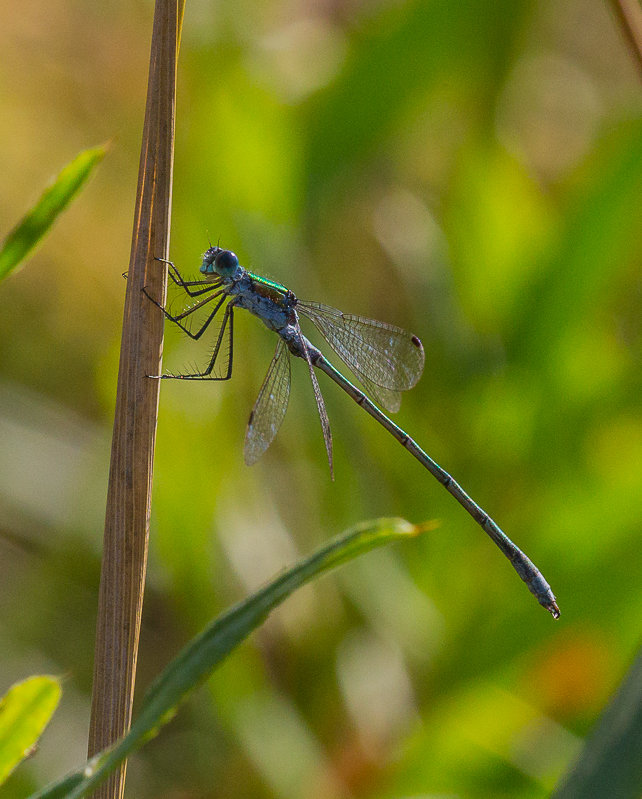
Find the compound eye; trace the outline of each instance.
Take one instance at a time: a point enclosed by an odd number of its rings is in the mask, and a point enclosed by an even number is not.
[[[239,266],[239,261],[236,255],[232,251],[222,250],[216,255],[215,262],[215,267],[219,274],[230,274]]]

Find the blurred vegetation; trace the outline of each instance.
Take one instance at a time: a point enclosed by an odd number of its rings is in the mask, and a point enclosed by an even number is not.
[[[174,718],[179,704],[206,680],[220,665],[252,632],[263,624],[270,613],[297,590],[327,572],[347,563],[365,553],[402,539],[419,535],[435,528],[436,524],[412,525],[402,519],[381,519],[362,523],[325,543],[311,554],[277,575],[273,580],[219,615],[188,643],[155,679],[145,694],[138,713],[124,736],[93,756],[89,761],[32,795],[32,799],[74,799],[88,795],[125,759],[159,733],[160,729]],[[4,707],[4,703],[0,703],[0,728]],[[2,750],[0,741],[0,779],[2,768]],[[113,793],[115,789],[111,785],[107,789]]]
[[[129,766],[129,797],[309,797],[381,799],[412,795],[544,797],[566,769],[635,655],[642,604],[639,588],[642,471],[641,340],[642,105],[635,68],[608,8],[596,0],[433,3],[188,3],[179,76],[172,257],[184,272],[196,271],[209,238],[235,250],[245,266],[289,285],[298,295],[405,326],[422,338],[427,354],[425,377],[404,400],[398,422],[443,464],[539,565],[558,596],[563,618],[556,624],[536,603],[474,522],[408,455],[328,381],[322,382],[334,435],[336,482],[330,482],[305,364],[293,363],[293,397],[282,431],[260,464],[248,470],[241,459],[244,427],[275,343],[262,325],[237,313],[234,379],[227,385],[162,385],[149,570],[139,668],[139,692],[209,619],[334,534],[367,517],[400,515],[416,523],[439,517],[440,529],[394,549],[375,552],[292,597]],[[67,4],[29,0],[18,13],[6,3],[0,14],[3,65],[1,236],[5,236],[58,166],[92,143],[114,137],[108,158],[26,267],[3,283],[0,322],[0,693],[29,673],[65,674],[63,700],[34,758],[12,775],[2,796],[18,797],[85,760],[99,564],[124,286],[130,242],[152,10],[151,3]],[[165,366],[180,368],[195,358],[189,342],[168,329]]]

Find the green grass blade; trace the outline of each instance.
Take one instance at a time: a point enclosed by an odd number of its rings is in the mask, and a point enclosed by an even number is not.
[[[77,799],[96,787],[121,762],[172,718],[178,705],[186,695],[200,685],[221,662],[255,629],[265,620],[271,610],[281,603],[298,588],[327,571],[373,549],[404,538],[412,537],[432,528],[432,525],[415,526],[401,519],[381,519],[361,524],[328,543],[314,553],[283,573],[261,590],[234,606],[216,619],[186,646],[149,688],[139,715],[128,734],[109,750],[100,754],[84,767],[32,796],[31,799]]]
[[[605,797],[612,799],[638,799],[642,785],[642,654],[640,654],[617,693],[604,712],[598,725],[584,747],[577,761],[563,783],[552,795],[552,799],[601,799]]]
[[[0,249],[0,281],[14,270],[43,237],[57,217],[83,185],[96,165],[101,161],[107,151],[105,145],[95,148],[84,150],[62,169],[51,185],[46,188],[39,200],[7,236]]]
[[[0,701],[0,785],[4,782],[19,763],[30,754],[56,708],[61,695],[61,688],[58,680],[50,676],[33,676],[12,686]]]

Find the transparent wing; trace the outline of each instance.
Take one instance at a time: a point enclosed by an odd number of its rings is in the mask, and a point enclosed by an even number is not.
[[[393,412],[399,409],[401,400],[399,392],[412,388],[418,382],[423,370],[425,357],[422,345],[417,337],[398,327],[375,320],[344,313],[334,308],[317,303],[300,301],[297,305],[297,310],[311,320],[333,349],[358,377],[368,392],[384,407]]]
[[[334,479],[333,466],[332,439],[329,422],[324,401],[310,357],[307,345],[307,341],[303,335],[297,322],[297,328],[305,358],[308,366],[319,415],[330,469],[331,479]]]
[[[391,390],[377,385],[358,372],[353,366],[352,368],[358,376],[367,394],[374,399],[376,403],[380,405],[391,413],[397,413],[401,406],[401,396],[400,392]]]
[[[290,390],[290,361],[288,349],[284,341],[280,338],[275,353],[250,416],[246,432],[244,451],[246,465],[251,465],[256,462],[270,445],[277,433],[283,421],[287,408]]]

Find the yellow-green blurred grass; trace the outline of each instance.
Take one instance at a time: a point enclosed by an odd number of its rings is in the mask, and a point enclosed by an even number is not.
[[[330,784],[361,797],[444,791],[472,796],[545,796],[563,763],[546,760],[545,728],[565,744],[585,734],[623,673],[637,642],[640,604],[634,559],[639,539],[639,258],[639,89],[633,68],[601,3],[584,1],[577,7],[479,2],[463,5],[440,3],[351,12],[347,22],[324,14],[321,22],[344,41],[345,53],[325,87],[284,100],[283,51],[266,47],[267,34],[288,29],[279,6],[188,8],[180,63],[172,257],[188,274],[211,239],[233,248],[249,267],[290,285],[299,295],[407,326],[422,338],[427,351],[426,375],[403,403],[398,421],[485,507],[538,564],[558,595],[563,618],[554,626],[463,511],[355,406],[322,382],[337,443],[337,481],[330,484],[306,371],[295,369],[292,401],[282,430],[264,460],[250,471],[241,462],[244,426],[274,348],[268,330],[238,318],[233,381],[217,386],[162,385],[148,601],[140,667],[151,676],[210,614],[242,596],[290,552],[303,552],[362,518],[398,514],[415,521],[439,517],[441,531],[352,576],[350,570],[282,609],[255,642],[242,648],[198,701],[131,765],[132,792],[144,798],[179,788],[206,796],[223,783],[233,796],[281,796],[249,727],[269,728],[277,750],[299,729],[324,756],[317,760]],[[12,94],[15,113],[5,122],[7,182],[41,185],[48,141],[59,164],[75,150],[82,129],[90,142],[117,133],[109,164],[86,190],[86,205],[71,207],[48,243],[2,295],[0,367],[5,385],[20,384],[101,434],[111,423],[118,339],[133,197],[148,33],[143,11],[123,5],[101,11],[121,67],[95,70],[69,40],[61,9],[52,9],[52,32],[26,33],[10,60],[20,74],[36,69],[39,52],[54,52],[65,80],[37,77],[48,93]],[[0,598],[9,621],[5,684],[39,668],[86,675],[92,652],[82,668],[32,622],[28,639],[21,632],[21,592],[37,577],[39,596],[48,597],[46,628],[83,640],[87,616],[72,617],[61,595],[95,567],[88,553],[54,576],[8,546]],[[81,508],[73,525],[49,520],[0,491],[5,526],[46,549],[97,537],[101,483],[79,469],[70,484]],[[354,674],[368,652],[380,653],[378,672],[390,674],[389,695],[410,684],[409,714],[401,722],[381,700],[382,734],[375,758],[365,745]],[[59,753],[54,728],[42,754],[46,776],[82,761],[77,735]],[[36,455],[24,475],[37,489],[51,481]],[[304,773],[290,795],[318,795],[319,776]],[[180,365],[187,346],[168,338],[165,355]],[[412,598],[398,626],[388,620],[403,612],[389,586]],[[96,31],[94,11],[79,9],[76,25]],[[69,52],[88,65],[80,85]],[[11,470],[15,459],[5,452],[1,470]],[[9,417],[24,424],[17,402]],[[77,692],[78,716],[87,697]]]

